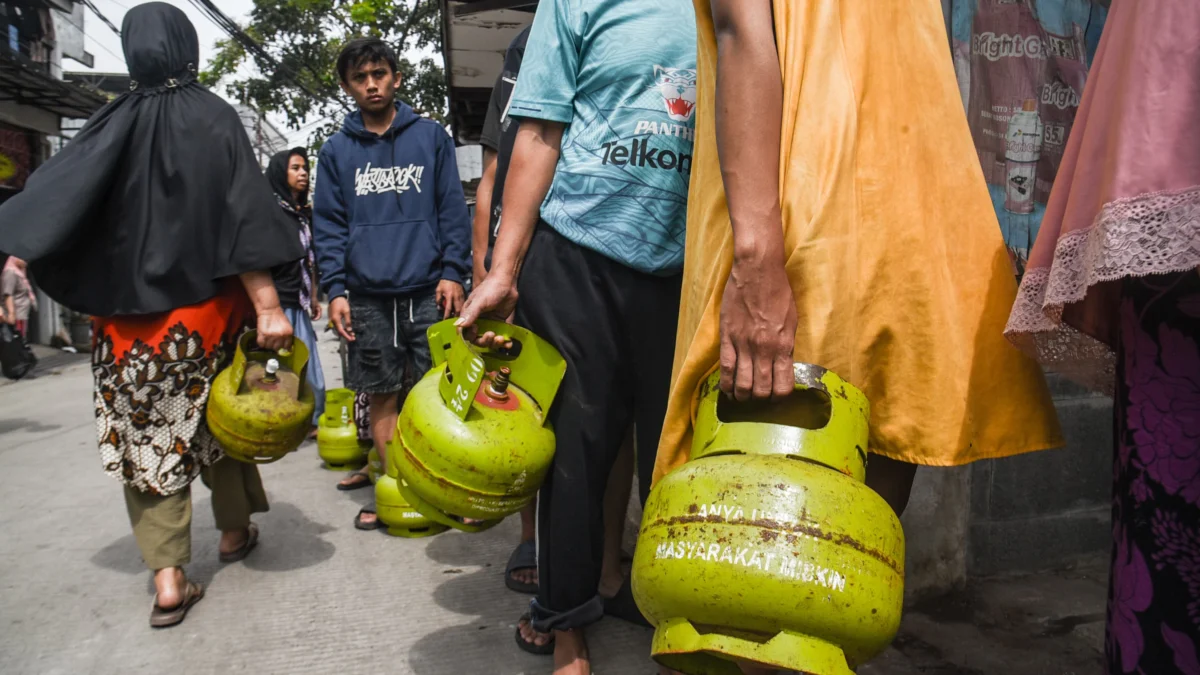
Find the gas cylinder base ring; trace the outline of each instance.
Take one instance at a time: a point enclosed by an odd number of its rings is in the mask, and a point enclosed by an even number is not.
[[[652,656],[660,665],[691,675],[741,675],[743,671],[734,661],[738,660],[797,672],[803,675],[854,675],[841,649],[831,643],[812,637],[784,630],[764,642],[719,632],[702,632],[684,618],[673,618],[659,622],[652,641]]]
[[[357,461],[338,464],[327,462],[322,462],[322,468],[326,470],[337,472],[346,472],[358,470],[365,466],[365,461]]]
[[[484,520],[473,523],[467,523],[462,519],[443,512],[420,499],[407,484],[402,481],[398,486],[398,490],[403,498],[417,511],[437,524],[468,533],[478,533],[492,528],[501,523],[503,519]]]
[[[399,526],[395,527],[388,526],[386,531],[389,535],[398,537],[411,539],[428,537],[440,534],[449,530],[449,527],[436,523],[420,528],[411,528]]]

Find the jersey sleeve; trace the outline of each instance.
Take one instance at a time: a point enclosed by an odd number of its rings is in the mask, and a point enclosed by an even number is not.
[[[543,0],[539,4],[532,26],[520,74],[509,110],[509,115],[514,117],[540,119],[568,124],[572,121],[582,40],[580,0]]]

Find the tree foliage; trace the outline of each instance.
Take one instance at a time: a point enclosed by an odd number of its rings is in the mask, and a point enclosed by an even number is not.
[[[335,66],[337,56],[344,43],[361,36],[377,36],[389,42],[397,52],[402,82],[398,95],[418,112],[442,121],[445,115],[446,87],[441,61],[429,56],[414,58],[414,54],[440,50],[441,20],[438,0],[255,0],[249,24],[242,28],[279,64],[277,68],[231,39],[218,42],[217,53],[201,76],[201,81],[212,88],[223,82],[227,95],[262,112],[282,115],[291,130],[311,129],[310,142],[315,149],[338,128],[345,113],[353,109],[353,102],[341,92]],[[256,66],[257,74],[249,77],[242,72],[244,63]]]

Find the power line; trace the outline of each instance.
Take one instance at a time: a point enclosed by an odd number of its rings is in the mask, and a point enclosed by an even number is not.
[[[104,51],[108,53],[122,63],[124,62],[124,57],[115,53],[94,36],[85,32],[85,37],[91,39],[93,43]]]
[[[257,62],[269,66],[271,70],[312,98],[328,102],[333,102],[348,110],[344,102],[313,91],[300,81],[299,74],[290,67],[286,67],[272,56],[265,48],[245,32],[230,18],[226,15],[210,0],[189,0],[189,2],[204,14],[212,22],[254,57]],[[306,63],[305,67],[314,78],[321,79]]]
[[[121,36],[121,32],[96,6],[91,0],[82,0],[83,4],[88,7],[91,11],[119,37]]]

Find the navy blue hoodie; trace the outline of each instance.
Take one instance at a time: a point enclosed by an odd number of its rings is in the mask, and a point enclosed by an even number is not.
[[[347,116],[340,130],[320,150],[314,204],[314,239],[322,285],[331,300],[348,292],[374,296],[403,296],[433,288],[443,278],[461,284],[470,270],[471,224],[458,174],[453,140],[437,122],[417,116],[409,106],[399,101],[392,125],[382,136],[366,130],[359,110]]]

